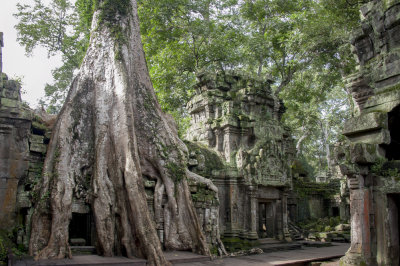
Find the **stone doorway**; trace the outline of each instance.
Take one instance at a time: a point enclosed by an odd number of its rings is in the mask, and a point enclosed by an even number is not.
[[[275,212],[274,208],[275,206],[273,202],[259,202],[259,231],[258,233],[260,238],[271,238],[275,237]]]
[[[337,206],[333,207],[332,208],[332,216],[335,217],[340,216],[340,212],[339,207],[335,207]]]
[[[395,107],[392,111],[388,113],[388,128],[390,132],[391,143],[388,145],[382,145],[385,147],[386,151],[386,158],[389,160],[400,160],[400,110],[400,106]]]
[[[92,232],[92,218],[90,213],[72,213],[72,218],[69,227],[69,237],[71,246],[92,246],[92,236],[91,238]]]
[[[388,203],[388,216],[389,236],[390,240],[389,241],[389,255],[390,261],[400,266],[400,255],[399,257],[400,249],[400,221],[399,217],[400,205],[400,194],[389,194],[387,199]]]

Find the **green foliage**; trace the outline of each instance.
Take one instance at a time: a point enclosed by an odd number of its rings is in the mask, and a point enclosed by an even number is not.
[[[3,263],[7,262],[8,253],[8,249],[5,243],[5,240],[0,235],[0,262],[4,262]]]
[[[294,179],[293,184],[294,190],[298,197],[301,198],[307,198],[313,195],[319,195],[326,199],[331,199],[333,195],[337,194],[340,189],[340,181],[338,180],[332,180],[328,183],[318,183],[309,181],[305,181],[298,179]]]
[[[20,258],[26,255],[27,250],[26,249],[23,245],[16,245],[16,241],[17,235],[19,230],[23,230],[24,229],[20,226],[15,226],[15,227],[9,230],[0,230],[0,264],[7,263],[8,259],[8,254],[11,252],[15,257]]]
[[[211,150],[207,147],[202,145],[201,144],[188,141],[184,141],[189,150],[189,152],[194,152],[197,156],[199,155],[203,155],[205,160],[204,164],[206,168],[202,170],[200,174],[203,175],[207,176],[211,176],[213,170],[220,170],[224,168],[224,165],[219,156],[215,151]]]
[[[171,177],[176,183],[180,182],[182,179],[186,177],[186,168],[181,165],[178,165],[178,164],[171,161],[170,161],[166,164],[166,168],[170,171]]]
[[[400,181],[400,173],[398,168],[399,166],[397,162],[398,161],[388,161],[383,158],[379,158],[371,167],[371,172],[376,175],[379,176],[393,179],[396,181]]]
[[[335,217],[328,217],[316,219],[307,220],[303,222],[298,223],[297,225],[304,230],[308,231],[319,232],[324,232],[331,231],[338,225],[342,222],[339,216]]]
[[[15,27],[18,33],[18,41],[25,49],[27,55],[31,55],[34,49],[38,46],[44,47],[48,52],[48,57],[61,54],[63,65],[53,70],[52,74],[55,81],[54,84],[46,84],[45,89],[46,98],[41,101],[42,106],[48,106],[48,111],[54,113],[58,112],[66,96],[74,72],[80,65],[88,47],[90,32],[89,24],[90,14],[89,8],[91,1],[87,0],[77,0],[75,7],[67,0],[55,0],[45,4],[42,0],[34,0],[31,5],[17,3],[18,13],[13,15],[20,21]]]
[[[100,10],[99,17],[99,26],[106,26],[110,31],[116,41],[116,48],[115,57],[118,61],[122,59],[121,50],[121,45],[127,42],[127,40],[122,28],[119,23],[119,18],[123,17],[129,14],[132,9],[131,5],[130,0],[95,0],[95,10]]]
[[[329,171],[331,154],[329,146],[338,141],[343,122],[347,117],[352,106],[351,95],[345,88],[341,78],[353,71],[355,65],[348,40],[349,33],[359,25],[359,4],[350,4],[345,0],[332,1],[328,0],[254,0],[250,1],[218,0],[138,0],[138,6],[142,38],[149,72],[159,101],[163,110],[173,115],[178,124],[180,137],[188,126],[190,121],[185,106],[194,93],[193,88],[198,73],[204,71],[215,71],[240,70],[251,76],[267,77],[275,81],[273,87],[275,94],[283,100],[286,110],[283,120],[291,130],[297,142],[298,157],[303,156],[316,171]],[[18,40],[30,54],[36,46],[44,46],[51,56],[57,53],[62,53],[63,65],[52,72],[56,83],[46,86],[46,100],[42,102],[50,112],[58,112],[74,73],[81,63],[88,45],[92,16],[95,9],[100,9],[100,21],[110,28],[119,44],[125,41],[124,34],[117,22],[119,18],[131,11],[130,0],[79,0],[73,5],[67,0],[56,0],[47,5],[40,0],[34,0],[33,5],[18,5],[17,17],[20,21],[16,27],[19,34]],[[119,47],[116,47],[116,58],[120,59]]]

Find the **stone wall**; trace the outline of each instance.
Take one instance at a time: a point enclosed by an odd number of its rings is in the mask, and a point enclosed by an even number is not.
[[[2,78],[3,82],[0,88],[0,173],[1,180],[0,189],[0,224],[3,229],[8,228],[15,225],[18,212],[22,211],[24,216],[28,213],[24,208],[30,208],[32,204],[33,198],[32,190],[40,177],[44,158],[46,151],[46,145],[49,139],[48,131],[41,118],[22,103],[21,99],[19,83],[13,80],[9,80],[6,74],[2,73]],[[20,219],[26,220],[25,216]]]
[[[347,79],[348,88],[352,92],[353,98],[357,105],[356,110],[357,116],[346,122],[343,134],[348,138],[349,142],[346,148],[336,154],[343,174],[347,176],[350,193],[351,223],[351,247],[342,261],[346,265],[399,265],[399,232],[400,188],[399,164],[400,156],[400,108],[400,0],[373,0],[362,6],[361,11],[362,23],[360,28],[354,32],[351,41],[353,49],[359,63],[358,71]]]
[[[290,164],[294,156],[294,146],[287,129],[276,119],[277,115],[274,110],[278,100],[274,95],[270,87],[271,81],[252,77],[248,77],[242,74],[233,72],[227,73],[219,72],[215,73],[203,73],[199,75],[199,82],[196,87],[197,92],[187,105],[189,111],[192,118],[191,125],[187,132],[186,139],[203,144],[217,152],[228,165],[237,169],[244,178],[246,183],[252,184],[285,186],[290,185],[291,179]]]
[[[229,72],[206,72],[199,75],[195,95],[189,102],[187,106],[192,119],[186,137],[191,156],[189,166],[191,170],[211,179],[218,188],[218,197],[220,201],[219,212],[219,224],[224,243],[231,250],[247,246],[259,238],[270,237],[281,239],[289,239],[287,224],[287,197],[292,181],[292,177],[290,165],[294,155],[294,146],[289,133],[279,120],[280,114],[275,112],[278,102],[270,87],[271,81],[247,76],[241,73]]]
[[[21,98],[20,85],[17,81],[9,79],[5,73],[0,73],[1,80],[0,85],[0,229],[5,230],[20,228],[18,234],[18,244],[23,244],[27,245],[30,225],[30,209],[34,201],[41,197],[35,190],[35,186],[40,178],[46,151],[46,146],[49,140],[50,132],[38,113],[37,114],[22,102]],[[3,45],[3,35],[0,33],[0,52]],[[1,65],[1,52],[0,54],[0,67]]]
[[[2,72],[2,47],[4,47],[3,36],[3,32],[0,32],[0,75]],[[0,79],[0,85],[2,81],[1,80],[1,76]]]

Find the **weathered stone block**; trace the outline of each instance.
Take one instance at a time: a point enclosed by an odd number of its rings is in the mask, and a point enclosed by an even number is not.
[[[155,181],[147,180],[145,180],[144,184],[145,188],[154,188],[155,186]]]
[[[374,48],[373,43],[370,37],[368,36],[362,36],[355,40],[354,45],[356,48],[356,52],[360,63],[363,64],[369,60],[374,57]]]
[[[386,29],[389,29],[396,25],[396,21],[397,23],[400,19],[400,5],[394,5],[392,4],[390,8],[386,11],[384,20],[384,24]],[[396,1],[391,1],[394,2]]]
[[[11,90],[7,89],[3,88],[5,89],[0,90],[1,91],[0,96],[0,97],[5,98],[7,98],[17,100],[20,98],[19,91],[15,90]]]
[[[22,192],[18,193],[17,206],[19,208],[29,208],[33,205],[32,204],[29,197],[29,193],[24,191],[25,192]]]
[[[0,103],[1,103],[1,107],[12,108],[20,108],[21,104],[18,100],[14,100],[6,98],[1,98]]]
[[[393,86],[388,88],[387,89],[386,87],[384,92],[377,95],[376,95],[367,101],[364,107],[368,112],[389,112],[393,109],[400,104],[400,87],[398,86]]]
[[[348,136],[368,131],[372,131],[377,130],[383,128],[387,128],[387,116],[386,114],[374,112],[375,113],[369,113],[363,114],[357,117],[352,118],[347,121],[344,126],[343,135]]]
[[[400,0],[382,0],[383,6],[384,9],[388,9],[395,5],[400,3]]]
[[[29,141],[32,143],[43,144],[44,138],[44,136],[40,135],[31,134],[29,137]]]
[[[47,150],[47,145],[43,144],[35,143],[31,143],[30,146],[30,151],[45,154]]]
[[[382,149],[377,145],[373,144],[357,143],[351,145],[350,148],[351,159],[353,163],[364,164],[372,164],[379,160],[380,158],[384,158],[384,153]]]

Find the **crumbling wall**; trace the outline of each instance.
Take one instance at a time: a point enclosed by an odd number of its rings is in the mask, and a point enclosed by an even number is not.
[[[269,237],[281,239],[289,239],[287,223],[287,197],[292,181],[292,177],[290,165],[294,156],[294,146],[288,131],[282,124],[279,118],[282,114],[275,111],[278,101],[270,87],[271,81],[262,78],[252,77],[234,71],[206,72],[199,74],[195,94],[186,106],[192,118],[186,137],[191,157],[189,164],[191,170],[211,179],[218,188],[219,208],[219,225],[224,242],[230,251],[251,246],[252,241],[261,237]]]
[[[400,179],[398,173],[399,168],[395,162],[400,159],[399,125],[400,81],[400,0],[374,0],[367,3],[361,7],[362,26],[352,35],[351,44],[359,64],[358,71],[347,79],[348,88],[352,93],[356,106],[357,116],[346,122],[343,134],[348,138],[349,142],[346,148],[336,154],[343,174],[347,176],[350,191],[351,233],[351,247],[342,261],[346,265],[399,265],[399,226],[397,222],[400,205],[398,199],[400,192]]]
[[[245,74],[238,73],[233,72],[206,72],[199,75],[199,81],[196,87],[196,94],[189,102],[187,106],[192,119],[190,127],[187,132],[186,139],[203,144],[217,152],[228,165],[238,170],[248,184],[254,184],[280,186],[289,186],[291,181],[290,165],[294,156],[294,146],[288,130],[278,119],[279,115],[274,111],[278,101],[270,87],[272,81],[260,78],[246,76]]]
[[[31,213],[30,209],[35,201],[39,200],[41,196],[35,189],[39,179],[40,179],[45,155],[50,134],[49,130],[40,116],[23,103],[21,99],[21,87],[18,81],[12,80],[4,73],[0,73],[0,229],[7,230],[18,229],[18,244],[24,244],[27,246],[30,227],[30,217]],[[3,45],[3,34],[0,32],[0,70],[2,70],[1,48]]]
[[[21,101],[20,86],[18,82],[13,80],[9,80],[6,74],[2,73],[2,87],[0,87],[0,175],[1,179],[0,190],[0,223],[2,228],[8,228],[15,225],[18,212],[22,210],[24,217],[27,213],[23,208],[30,208],[33,202],[38,195],[34,195],[32,191],[37,182],[40,177],[49,136],[49,132],[42,119],[38,116]]]

